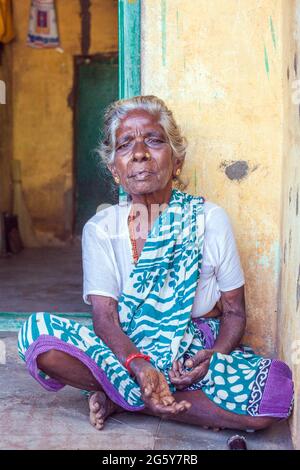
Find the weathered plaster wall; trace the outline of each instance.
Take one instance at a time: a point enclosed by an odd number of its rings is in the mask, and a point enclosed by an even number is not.
[[[189,190],[221,205],[227,210],[233,223],[247,282],[246,291],[248,310],[247,341],[262,353],[274,353],[277,315],[277,301],[280,265],[280,223],[282,148],[282,38],[282,0],[215,0],[211,2],[200,0],[189,2],[182,0],[153,0],[143,3],[142,38],[142,93],[147,94],[156,94],[168,102],[189,141],[189,148],[186,160],[185,174],[189,179]]]
[[[11,54],[12,48],[11,44],[7,44],[3,49],[2,58],[2,62],[0,65],[0,80],[4,81],[6,90],[6,104],[0,104],[0,211],[2,212],[11,210],[12,200],[11,170],[10,166],[12,150],[12,85],[11,76],[12,56]]]
[[[17,38],[13,46],[13,157],[20,159],[22,164],[22,181],[27,204],[40,240],[46,244],[65,240],[70,234],[73,214],[70,205],[70,194],[73,190],[73,131],[72,127],[73,111],[70,105],[70,96],[73,84],[73,55],[103,53],[117,50],[117,0],[57,0],[57,9],[61,48],[52,50],[38,50],[26,47],[26,40],[30,0],[14,0],[14,12]]]
[[[300,71],[298,66],[300,54],[300,0],[293,0],[285,4],[283,15],[283,61],[284,119],[283,162],[283,187],[282,210],[283,215],[282,232],[282,266],[280,308],[278,326],[278,342],[280,356],[284,358],[293,370],[295,382],[295,407],[291,423],[294,441],[296,448],[300,449],[300,242],[299,238],[300,230],[300,103]]]

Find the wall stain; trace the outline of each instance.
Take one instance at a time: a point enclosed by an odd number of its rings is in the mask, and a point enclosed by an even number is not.
[[[289,233],[289,250],[291,250],[292,240],[292,231],[290,228]]]
[[[292,198],[292,187],[290,187],[289,192],[289,206],[291,204]]]
[[[295,75],[297,78],[298,66],[297,53],[295,53],[294,56],[294,69]]]
[[[264,46],[264,59],[265,67],[268,77],[269,77],[270,68],[269,66],[269,62],[266,46]]]
[[[80,0],[80,6],[81,28],[81,54],[85,56],[89,54],[91,33],[91,15],[90,10],[91,4],[91,0]]]
[[[195,194],[197,194],[197,171],[195,168],[194,177],[194,186]]]
[[[225,173],[227,177],[231,180],[233,180],[240,181],[244,179],[248,176],[250,172],[254,172],[258,169],[259,165],[255,165],[251,168],[250,168],[248,163],[249,162],[240,160],[241,161],[225,161],[221,162],[220,167]]]
[[[299,187],[297,188],[296,203],[296,216],[298,216],[299,212]]]
[[[287,78],[289,81],[290,77],[290,70],[288,66],[287,71]]]
[[[284,245],[284,249],[283,260],[284,264],[286,264],[286,254],[287,246],[286,241]]]
[[[298,310],[300,303],[300,266],[299,264],[298,275],[297,284],[296,297],[296,301],[297,305],[296,309]]]
[[[270,255],[272,260],[273,258],[274,262],[274,272],[275,278],[278,280],[280,278],[281,268],[281,247],[279,242],[274,242],[271,247],[270,250]]]
[[[275,29],[273,24],[272,17],[270,17],[270,27],[274,48],[276,51],[277,45]]]

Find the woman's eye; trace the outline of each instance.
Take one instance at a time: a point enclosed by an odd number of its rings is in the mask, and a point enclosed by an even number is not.
[[[128,147],[130,143],[131,142],[126,142],[118,146],[117,150],[124,149]]]
[[[162,143],[162,140],[155,138],[150,138],[152,139],[148,139],[147,142],[151,144],[152,143],[157,144]]]

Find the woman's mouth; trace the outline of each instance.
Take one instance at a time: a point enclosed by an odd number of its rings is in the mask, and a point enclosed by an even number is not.
[[[132,175],[131,178],[134,178],[135,180],[142,181],[149,178],[153,176],[154,174],[153,172],[147,171],[145,170]]]

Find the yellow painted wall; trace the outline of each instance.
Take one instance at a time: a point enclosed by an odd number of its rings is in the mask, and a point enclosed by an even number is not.
[[[300,224],[300,80],[299,52],[300,48],[300,0],[215,0],[211,2],[204,0],[153,0],[143,3],[142,22],[142,94],[157,94],[169,104],[189,141],[185,170],[191,192],[201,194],[224,207],[232,219],[246,277],[246,293],[248,322],[245,340],[261,353],[275,355],[286,361],[293,370],[295,383],[295,408],[291,424],[295,447],[300,448],[300,287],[300,246],[299,242]],[[299,25],[295,31],[296,17]]]
[[[81,54],[81,24],[79,0],[56,0],[61,44],[61,49],[38,50],[26,46],[30,0],[14,0],[14,15],[17,37],[13,45],[13,157],[22,161],[22,181],[27,204],[40,240],[44,244],[57,243],[66,239],[70,233],[73,214],[69,206],[70,194],[73,190],[73,130],[72,126],[73,112],[67,101],[73,87],[73,56]],[[92,0],[90,9],[91,17],[91,41],[89,54],[102,53],[116,51],[118,47],[117,28],[117,2],[113,0]]]
[[[233,0],[196,0],[191,2],[182,0],[152,0],[143,3],[142,58],[142,93],[147,94],[156,94],[165,99],[175,115],[189,141],[185,172],[190,181],[188,189],[224,207],[231,217],[241,255],[247,283],[246,290],[248,313],[247,341],[262,353],[275,353],[278,287],[280,266],[280,224],[282,145],[282,59],[281,30],[282,2],[278,0],[244,0],[240,2]]]
[[[12,196],[11,173],[10,164],[12,152],[12,90],[11,69],[12,65],[11,44],[7,44],[3,51],[2,58],[2,62],[0,66],[0,80],[4,81],[6,90],[6,104],[0,104],[0,212],[10,211],[12,206]]]
[[[284,111],[283,172],[283,187],[282,210],[283,215],[282,232],[282,250],[281,303],[278,327],[278,339],[280,356],[284,358],[293,370],[295,381],[295,406],[293,416],[291,421],[293,436],[296,448],[300,449],[300,244],[299,240],[300,228],[300,102],[300,70],[298,65],[300,56],[300,0],[292,0],[285,6],[283,18],[283,56],[284,60],[283,67]]]

